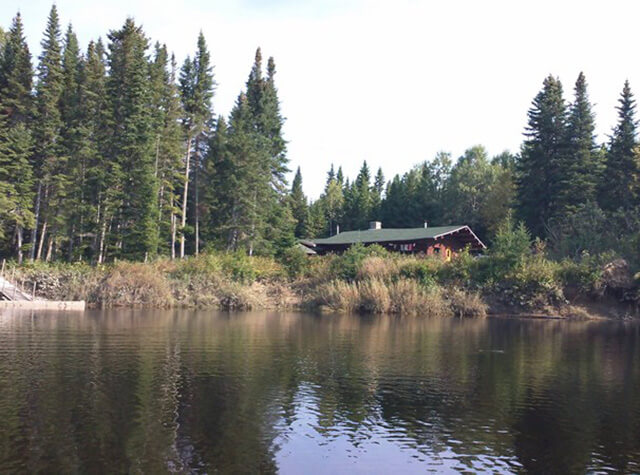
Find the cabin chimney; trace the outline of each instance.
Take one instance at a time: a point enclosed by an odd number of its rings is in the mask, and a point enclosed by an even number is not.
[[[379,221],[373,221],[369,222],[369,229],[372,230],[378,230],[382,229],[382,223]]]
[[[336,235],[340,234],[340,231],[339,224],[336,224]]]
[[[425,229],[428,228],[428,223],[425,219],[424,223],[424,227]]]

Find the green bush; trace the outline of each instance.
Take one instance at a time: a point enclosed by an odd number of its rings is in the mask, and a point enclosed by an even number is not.
[[[565,259],[559,263],[558,277],[565,286],[576,286],[581,293],[598,293],[602,286],[602,282],[603,268],[606,263],[613,261],[616,257],[613,252],[608,252],[596,255],[591,255],[585,252],[578,260]]]
[[[331,270],[334,276],[343,280],[352,281],[356,279],[359,270],[362,263],[366,258],[375,256],[384,257],[389,254],[383,247],[376,245],[364,246],[361,242],[351,247],[341,255],[336,257],[331,263]]]
[[[235,281],[239,282],[248,283],[252,282],[256,279],[257,275],[252,262],[252,258],[247,255],[244,251],[237,251],[232,253],[226,253],[221,255],[222,267],[223,272]]]
[[[289,277],[293,278],[302,276],[306,274],[310,267],[310,263],[309,262],[312,257],[308,256],[302,248],[298,245],[286,249],[282,254],[281,260]]]
[[[471,285],[472,281],[479,281],[483,280],[478,272],[479,266],[476,258],[472,256],[466,248],[454,258],[444,264],[441,268],[438,274],[438,279],[442,282],[454,283],[458,285],[466,286]]]
[[[409,279],[417,280],[426,287],[431,287],[437,285],[439,274],[444,264],[441,258],[428,258],[405,258],[400,261],[400,276]]]

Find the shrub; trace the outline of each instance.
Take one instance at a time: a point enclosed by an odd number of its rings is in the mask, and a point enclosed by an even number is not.
[[[289,277],[299,277],[305,275],[310,267],[309,261],[316,258],[307,255],[301,247],[298,245],[285,250],[281,259],[284,266]]]
[[[439,269],[438,276],[439,280],[445,282],[451,282],[460,285],[469,285],[472,280],[482,280],[478,272],[477,259],[472,256],[467,248],[465,248],[453,259],[446,263]]]
[[[400,260],[399,265],[399,275],[408,279],[414,279],[418,281],[423,285],[427,287],[435,286],[437,284],[438,274],[445,263],[441,259],[429,257],[423,258],[408,257]]]
[[[103,279],[95,289],[94,294],[90,300],[105,306],[133,306],[156,307],[167,307],[173,304],[173,299],[170,287],[167,280],[150,265],[140,263],[120,262],[109,269]]]
[[[602,287],[603,265],[615,259],[615,254],[611,252],[593,256],[587,253],[583,253],[579,260],[575,260],[565,259],[559,263],[558,276],[564,286],[575,286],[579,292],[586,294],[600,294]]]
[[[223,272],[223,266],[221,254],[209,251],[196,257],[171,261],[165,260],[158,261],[158,266],[160,269],[164,268],[172,278],[179,279],[190,278],[194,276],[219,277]]]
[[[535,256],[524,261],[508,274],[506,280],[516,298],[521,306],[533,308],[565,301],[560,280],[558,276],[559,264],[553,261],[548,260],[543,256]]]
[[[379,256],[371,256],[365,258],[361,263],[357,272],[357,276],[358,280],[376,279],[385,280],[392,280],[398,273],[398,262],[390,256],[381,257]]]
[[[226,253],[221,255],[221,266],[223,271],[235,281],[246,283],[252,282],[256,279],[257,275],[252,262],[252,258],[247,255],[244,251],[238,251],[231,253]]]
[[[272,280],[282,278],[287,275],[286,269],[277,261],[274,258],[261,256],[256,256],[250,257],[246,256],[250,264],[256,279],[265,280]],[[255,279],[250,279],[241,281],[250,282]]]
[[[352,281],[356,279],[361,265],[365,258],[375,256],[382,257],[388,255],[387,251],[379,245],[364,246],[363,244],[359,243],[352,246],[341,255],[334,258],[331,264],[331,270],[334,276],[343,280]]]
[[[219,289],[219,307],[224,310],[251,310],[255,305],[255,299],[251,291],[251,289],[237,282],[231,282]]]

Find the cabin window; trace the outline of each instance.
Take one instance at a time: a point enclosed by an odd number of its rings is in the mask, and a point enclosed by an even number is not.
[[[451,260],[452,254],[451,249],[446,249],[446,260],[449,261]]]

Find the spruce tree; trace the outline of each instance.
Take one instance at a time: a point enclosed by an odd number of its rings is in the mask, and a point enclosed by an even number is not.
[[[109,103],[106,91],[106,75],[105,50],[102,41],[89,42],[86,55],[81,96],[82,121],[86,140],[82,151],[86,155],[85,200],[89,217],[85,228],[93,237],[86,252],[88,258],[98,263],[103,262],[105,257],[108,224],[113,218],[119,197],[118,188],[121,181],[120,164],[115,160],[109,160],[110,129],[109,125]]]
[[[574,90],[575,98],[569,109],[567,131],[567,166],[557,204],[561,217],[587,202],[595,202],[597,197],[597,187],[600,171],[599,157],[595,140],[595,122],[591,104],[588,97],[586,80],[584,74],[580,73],[576,82]]]
[[[109,32],[109,74],[107,82],[107,89],[109,100],[109,125],[112,129],[108,147],[109,159],[118,162],[121,176],[117,184],[118,199],[117,216],[117,232],[114,252],[123,258],[140,259],[155,255],[157,251],[158,241],[158,232],[157,179],[154,173],[153,135],[147,53],[148,41],[141,28],[134,23],[133,19],[128,18],[121,29]]]
[[[150,67],[150,80],[152,99],[152,116],[154,135],[155,175],[158,181],[158,195],[157,200],[159,212],[158,224],[160,239],[170,252],[171,257],[175,258],[175,245],[177,233],[177,221],[180,198],[178,192],[181,185],[182,176],[181,172],[183,151],[182,134],[179,121],[183,114],[179,93],[176,83],[176,73],[177,69],[174,55],[169,58],[166,46],[156,44],[154,60]]]
[[[53,5],[48,18],[47,25],[41,45],[42,49],[38,66],[38,80],[36,88],[36,108],[34,124],[34,136],[36,145],[34,169],[38,180],[38,188],[36,202],[36,221],[32,241],[37,247],[35,258],[41,259],[44,248],[44,242],[48,239],[46,254],[47,260],[51,258],[64,221],[61,212],[68,188],[66,171],[67,161],[63,154],[61,132],[63,123],[60,112],[60,102],[63,89],[63,81],[61,47],[61,33],[56,5]],[[42,229],[38,230],[40,221],[42,221]]]
[[[234,209],[232,203],[235,191],[236,170],[234,157],[231,153],[229,141],[229,130],[225,118],[221,115],[216,121],[215,127],[210,139],[205,165],[204,179],[209,186],[205,187],[203,199],[205,204],[205,211],[203,215],[203,221],[206,229],[204,237],[209,243],[213,243],[222,248],[229,246],[230,226]]]
[[[526,139],[523,145],[521,159],[518,164],[518,190],[519,210],[521,217],[534,236],[543,237],[549,220],[558,214],[558,201],[566,174],[566,161],[567,153],[566,108],[562,95],[562,86],[559,80],[549,75],[543,82],[543,88],[536,96],[528,113],[528,124],[525,135]]]
[[[618,123],[614,129],[609,144],[605,160],[605,167],[600,189],[600,203],[603,208],[609,210],[615,210],[619,208],[629,210],[636,204],[636,200],[634,191],[635,183],[640,177],[640,171],[635,151],[636,143],[636,131],[637,123],[635,117],[635,101],[628,81],[625,81],[617,109],[618,113]]]
[[[74,192],[67,195],[63,212],[65,216],[68,236],[68,259],[72,260],[77,235],[82,241],[85,231],[84,226],[90,217],[86,199],[86,183],[88,136],[88,132],[85,126],[81,102],[83,94],[84,81],[83,77],[84,71],[83,59],[80,54],[77,38],[70,24],[65,36],[62,58],[62,75],[63,87],[60,99],[60,110],[62,122],[61,135],[61,153],[65,158],[69,183]]]
[[[33,70],[30,53],[24,35],[24,29],[20,12],[14,17],[11,27],[6,35],[5,42],[0,59],[0,106],[9,121],[9,125],[20,123],[27,124],[31,119],[33,112],[33,98],[32,94],[33,80]]]
[[[269,164],[264,158],[264,150],[254,127],[254,119],[246,93],[241,93],[230,116],[229,143],[229,154],[233,162],[227,181],[229,190],[228,198],[230,202],[231,212],[228,228],[227,249],[234,250],[244,248],[251,254],[261,238],[265,222],[264,215],[269,203],[270,196],[269,181]]]
[[[33,197],[33,176],[31,160],[33,153],[33,140],[30,128],[33,110],[32,84],[33,72],[30,53],[24,35],[24,29],[19,12],[14,19],[8,33],[4,36],[0,50],[0,235],[12,238],[14,252],[21,263],[23,257],[24,231],[33,227],[32,201]]]
[[[381,220],[381,206],[383,198],[384,187],[385,183],[384,175],[381,166],[377,171],[372,188],[372,213],[371,218],[377,220]]]
[[[8,236],[12,236],[13,246],[18,262],[21,263],[23,258],[24,230],[30,228],[33,224],[32,202],[33,198],[33,175],[29,159],[32,152],[33,141],[30,133],[25,124],[19,123],[12,125],[5,113],[0,113],[0,242]]]
[[[206,129],[210,121],[212,110],[211,103],[214,93],[215,82],[214,82],[211,62],[204,35],[200,32],[197,43],[197,53],[192,61],[188,56],[181,70],[180,83],[180,89],[184,111],[183,123],[186,140],[186,151],[181,221],[180,258],[184,257],[186,240],[185,231],[187,220],[187,208],[189,196],[189,183],[191,179],[191,169],[194,169],[193,199],[195,231],[195,239],[194,248],[197,255],[199,251],[199,214],[200,210],[199,201],[200,186],[198,182],[199,171],[202,167],[202,159],[205,152],[200,148],[207,143]]]
[[[296,221],[294,233],[295,233],[295,237],[300,238],[306,237],[306,229],[309,210],[306,196],[304,194],[302,186],[302,177],[300,167],[298,167],[292,185],[289,200],[293,217]]]

